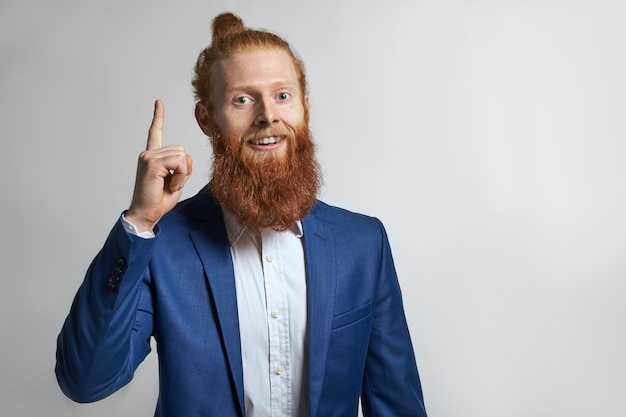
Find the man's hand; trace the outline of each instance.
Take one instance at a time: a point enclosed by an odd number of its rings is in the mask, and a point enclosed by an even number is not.
[[[187,154],[182,146],[170,146],[162,147],[162,138],[164,115],[164,107],[162,101],[156,100],[152,122],[149,131],[146,150],[139,155],[135,186],[131,205],[125,216],[127,220],[135,225],[140,233],[147,230],[152,230],[161,217],[173,208],[181,196],[183,187],[192,171],[192,157]]]

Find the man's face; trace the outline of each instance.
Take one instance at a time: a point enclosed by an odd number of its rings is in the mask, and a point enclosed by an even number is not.
[[[307,100],[301,91],[293,61],[286,51],[279,49],[262,49],[237,53],[216,62],[212,72],[212,83],[214,87],[210,98],[213,111],[213,121],[224,137],[240,142],[236,144],[230,144],[234,149],[239,148],[244,158],[251,160],[263,161],[277,156],[281,161],[287,158],[289,146],[295,146],[292,142],[296,139],[295,131],[305,123]]]
[[[216,201],[235,215],[239,222],[252,230],[258,230],[270,227],[276,230],[284,230],[306,216],[314,204],[320,182],[319,171],[314,152],[314,146],[308,127],[308,101],[301,90],[294,64],[288,53],[280,49],[262,49],[234,54],[213,64],[211,79],[212,90],[210,100],[211,115],[203,102],[196,105],[196,118],[203,131],[212,138],[214,157],[211,191]]]

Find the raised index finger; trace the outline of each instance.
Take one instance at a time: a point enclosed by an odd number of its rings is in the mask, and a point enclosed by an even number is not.
[[[162,148],[162,135],[164,116],[164,108],[163,104],[160,100],[156,100],[155,102],[152,122],[149,131],[146,150],[154,150]]]

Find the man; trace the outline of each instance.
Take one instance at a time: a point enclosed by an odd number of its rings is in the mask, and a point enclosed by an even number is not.
[[[237,16],[227,13],[214,18],[212,44],[201,53],[195,69],[196,118],[201,129],[211,138],[215,158],[211,183],[191,199],[178,203],[185,180],[191,174],[192,161],[181,146],[162,147],[163,104],[156,102],[146,150],[140,154],[133,199],[89,269],[58,339],[56,374],[62,391],[77,402],[97,401],[131,381],[135,369],[150,351],[149,338],[154,337],[158,347],[160,386],[156,416],[356,416],[360,398],[365,416],[425,416],[420,384],[389,244],[382,224],[376,219],[334,208],[316,200],[320,180],[308,125],[309,106],[303,65],[284,40],[268,32],[247,29]]]

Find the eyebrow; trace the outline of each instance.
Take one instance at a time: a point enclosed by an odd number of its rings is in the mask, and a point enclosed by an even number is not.
[[[270,83],[270,87],[274,89],[279,88],[298,88],[298,84],[287,80],[277,80]],[[237,85],[231,86],[226,89],[227,92],[253,90],[258,89],[258,85],[246,84]]]

